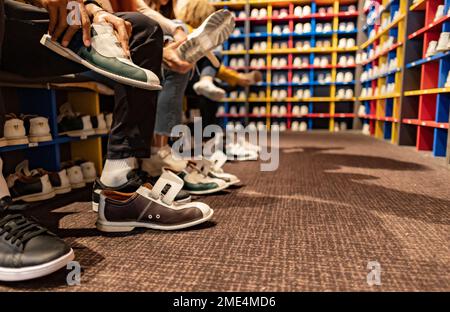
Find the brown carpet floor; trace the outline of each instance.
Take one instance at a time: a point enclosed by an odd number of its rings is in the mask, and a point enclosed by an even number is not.
[[[191,230],[174,232],[140,231],[125,235],[103,235],[94,228],[96,216],[90,209],[89,203],[79,202],[53,209],[47,207],[35,208],[28,212],[53,229],[72,246],[83,269],[80,286],[67,287],[65,270],[44,278],[29,282],[0,284],[0,290],[123,291],[406,291],[450,291],[449,273],[450,171],[443,162],[411,148],[399,147],[357,134],[306,133],[282,135],[280,168],[274,172],[259,172],[259,162],[234,163],[225,165],[227,170],[240,176],[245,186],[201,199],[215,209],[214,221]],[[367,262],[376,260],[381,264],[381,286],[367,286]]]

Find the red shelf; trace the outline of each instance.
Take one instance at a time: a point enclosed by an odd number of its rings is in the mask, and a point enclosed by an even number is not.
[[[445,129],[449,129],[449,123],[441,123],[433,121],[427,121],[415,119],[403,119],[403,123],[412,125],[423,126],[427,127]]]
[[[447,21],[450,20],[450,16],[445,16],[443,17],[437,21],[430,24],[415,32],[408,36],[408,39],[413,39],[429,31]]]

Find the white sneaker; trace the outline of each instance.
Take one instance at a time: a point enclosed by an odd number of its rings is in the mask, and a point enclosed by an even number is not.
[[[98,114],[100,115],[94,116],[90,119],[92,123],[96,134],[99,135],[107,134],[108,132],[108,128],[107,123],[105,117],[103,113]]]
[[[66,168],[69,179],[70,185],[71,183],[71,188],[74,189],[82,188],[86,186],[86,182],[84,180],[83,174],[82,170],[80,166],[73,166],[67,169]]]
[[[367,123],[366,123],[363,125],[362,132],[365,135],[370,135],[370,125]]]
[[[434,20],[435,22],[442,18],[444,16],[445,12],[445,6],[443,5],[439,5],[437,9],[436,14]]]
[[[34,143],[52,141],[52,136],[50,132],[50,127],[48,122],[48,118],[37,116],[39,117],[33,117],[28,120],[29,124],[29,135],[28,137],[30,142]]]
[[[237,143],[227,144],[226,148],[228,160],[248,161],[257,160],[258,158],[258,153],[249,149],[247,149],[241,145]],[[258,125],[258,129],[260,128]]]
[[[82,171],[84,182],[89,183],[91,183],[95,181],[97,177],[97,174],[95,166],[93,162],[87,161],[89,162],[85,162],[80,165]]]
[[[112,113],[108,113],[108,115],[107,113],[105,117],[106,125],[108,130],[111,130],[113,118],[113,114]]]
[[[299,122],[297,121],[293,121],[291,125],[291,130],[296,132],[299,131]]]
[[[345,77],[343,72],[339,72],[338,74],[337,72],[336,81],[337,82],[344,82],[344,77]]]
[[[211,81],[206,79],[200,79],[198,82],[193,85],[193,88],[196,93],[196,94],[205,96],[205,97],[214,101],[219,101],[225,97],[226,92],[222,89],[214,85],[215,84]]]
[[[120,83],[148,90],[162,90],[158,76],[150,70],[137,66],[127,57],[118,40],[111,24],[107,23],[93,23],[91,26],[91,46],[88,48],[82,45],[77,52],[64,47],[59,43],[51,39],[50,35],[46,34],[41,39],[40,43],[54,52],[68,59],[83,65],[89,69],[94,71],[101,75],[116,81]]]
[[[299,116],[300,114],[300,107],[297,105],[295,105],[292,109],[292,115],[295,116]]]
[[[20,119],[16,118],[12,118],[7,120],[6,121],[4,127],[4,136],[7,141],[8,145],[15,145],[28,144],[29,142],[24,125],[24,121]]]
[[[228,187],[240,183],[240,179],[236,176],[232,174],[225,173],[222,167],[227,162],[227,156],[221,151],[216,151],[213,155],[205,160],[204,158],[203,163],[204,167],[203,170],[207,170],[209,165],[208,175],[209,177],[223,180],[227,183]],[[255,128],[256,130],[256,125]]]
[[[338,47],[338,48],[342,49],[346,48],[347,44],[347,40],[346,38],[342,38],[339,40]]]
[[[222,44],[230,35],[235,27],[235,23],[234,18],[230,11],[226,10],[218,10],[209,16],[198,28],[188,35],[187,40],[179,46],[178,51],[181,58],[193,64],[206,55],[211,60],[214,65],[217,65],[218,61],[214,56],[211,51]]]
[[[438,42],[436,41],[430,41],[426,54],[426,57],[430,57],[436,54],[437,52],[437,48]]]
[[[295,7],[294,11],[294,15],[297,17],[301,17],[303,13],[302,7],[300,6],[296,6],[298,7]]]
[[[141,169],[146,172],[153,177],[162,175],[162,169],[167,168],[171,170],[176,172],[180,172],[185,169],[187,165],[187,161],[180,159],[175,158],[172,154],[172,150],[168,145],[159,149],[157,153],[151,155],[151,157],[146,159],[142,159]]]
[[[440,35],[439,41],[436,50],[439,52],[443,52],[448,50],[449,43],[450,37],[450,32],[442,32]]]
[[[301,132],[306,132],[308,130],[308,126],[306,122],[304,121],[300,123],[299,130]]]
[[[300,115],[305,116],[303,115],[307,115],[309,112],[308,106],[304,105],[302,107],[301,105],[300,111]]]

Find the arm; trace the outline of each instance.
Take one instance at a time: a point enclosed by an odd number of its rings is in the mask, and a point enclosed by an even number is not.
[[[179,39],[175,37],[180,35],[180,32],[184,34],[183,29],[178,25],[169,19],[165,17],[158,12],[154,10],[147,5],[144,0],[135,0],[137,7],[138,11],[156,21],[161,27],[165,33],[173,35],[176,41]]]

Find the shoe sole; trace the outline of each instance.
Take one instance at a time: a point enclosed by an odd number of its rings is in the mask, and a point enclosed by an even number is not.
[[[229,11],[222,10],[217,12],[210,17],[204,25],[204,27],[197,36],[193,36],[180,46],[179,49],[180,54],[190,63],[194,63],[203,57],[210,51],[222,44],[231,34],[235,26],[234,20]],[[226,23],[226,19],[230,19],[230,22]]]
[[[185,199],[179,200],[174,202],[175,205],[179,205],[189,203],[191,202],[192,198],[191,196],[190,196]],[[95,212],[98,212],[99,207],[99,203],[93,201],[91,202],[92,206],[92,210]]]
[[[83,65],[88,68],[106,77],[123,84],[143,89],[154,91],[163,89],[160,85],[156,85],[142,82],[124,77],[111,73],[92,64],[88,62],[83,59],[78,55],[71,50],[60,45],[59,43],[52,41],[50,35],[44,35],[41,39],[41,44],[45,46],[54,52],[66,58]]]
[[[226,184],[222,186],[214,189],[201,191],[193,191],[185,189],[188,192],[193,195],[203,195],[215,193],[223,190],[227,188],[230,185]]]
[[[34,143],[46,142],[54,140],[50,134],[47,135],[39,136],[29,136],[29,142]]]
[[[103,135],[108,134],[109,130],[107,129],[94,129],[95,133],[95,134],[99,135]]]
[[[61,194],[65,194],[71,192],[72,188],[70,185],[69,186],[63,187],[53,187],[54,189],[55,194],[59,195]]]
[[[71,188],[73,189],[77,189],[82,188],[86,186],[86,184],[83,180],[83,182],[71,184]]]
[[[206,216],[201,219],[183,224],[168,226],[159,225],[153,224],[148,224],[136,222],[112,222],[97,220],[96,226],[99,231],[106,232],[128,232],[132,231],[136,228],[144,228],[156,230],[170,231],[179,230],[191,227],[205,222],[212,218],[214,212],[211,208],[211,213],[207,216]]]
[[[95,130],[91,129],[93,130],[78,130],[68,131],[60,133],[58,134],[61,135],[66,135],[70,137],[82,137],[96,135]]]
[[[21,145],[28,144],[30,143],[28,137],[24,136],[26,137],[9,138],[6,138],[7,144],[8,146]]]
[[[19,201],[21,200],[25,202],[34,202],[41,201],[45,200],[50,199],[56,196],[56,194],[54,190],[50,191],[52,192],[45,193],[41,193],[26,195],[18,197],[13,199],[14,203],[15,201]]]
[[[59,258],[47,263],[39,265],[22,268],[0,268],[0,280],[3,281],[13,282],[14,281],[21,281],[33,279],[45,276],[55,272],[65,267],[71,261],[75,258],[72,248],[69,253]]]

